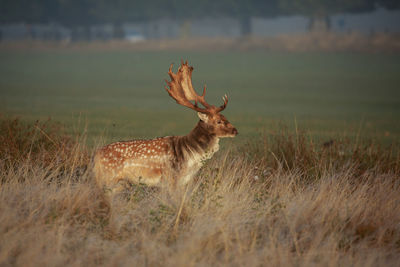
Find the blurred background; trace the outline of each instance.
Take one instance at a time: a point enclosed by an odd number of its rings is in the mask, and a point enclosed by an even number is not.
[[[69,42],[80,41],[99,41],[119,39],[135,42],[158,39],[171,39],[195,37],[216,38],[234,38],[250,36],[261,37],[268,37],[286,34],[297,34],[320,31],[328,31],[338,33],[347,33],[356,32],[371,35],[378,33],[398,33],[400,29],[400,19],[399,2],[395,0],[341,0],[337,1],[317,0],[308,0],[304,1],[294,0],[252,0],[248,1],[238,0],[203,1],[185,0],[164,1],[120,0],[53,0],[1,0],[1,16],[0,39],[4,41],[27,40],[48,40]]]
[[[371,138],[389,142],[398,141],[400,110],[400,2],[395,0],[305,0],[255,0],[175,1],[139,0],[0,0],[0,113],[2,117],[18,117],[28,122],[49,117],[66,125],[71,132],[86,129],[90,137],[114,140],[165,135],[185,134],[194,126],[197,119],[193,112],[175,104],[163,89],[170,63],[175,63],[175,71],[182,58],[194,66],[193,81],[196,89],[208,85],[207,100],[218,106],[225,92],[231,97],[228,107],[224,113],[239,130],[242,139],[267,133],[284,125],[293,130],[303,129],[311,136],[323,140],[335,138]]]

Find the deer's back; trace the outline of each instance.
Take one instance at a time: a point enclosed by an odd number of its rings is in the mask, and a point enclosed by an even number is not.
[[[99,149],[96,153],[94,159],[94,170],[96,178],[99,185],[112,185],[123,179],[127,179],[133,182],[142,182],[150,185],[159,183],[161,178],[168,168],[174,154],[171,150],[171,137],[164,137],[150,140],[139,140],[123,141],[110,144]]]

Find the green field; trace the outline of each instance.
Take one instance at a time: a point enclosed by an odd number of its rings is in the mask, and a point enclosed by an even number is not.
[[[176,104],[164,90],[169,64],[175,62],[175,69],[182,58],[194,66],[193,83],[199,92],[203,84],[207,84],[207,101],[216,105],[222,103],[221,98],[226,92],[231,99],[224,113],[238,129],[242,140],[275,129],[283,123],[293,130],[296,126],[312,136],[326,140],[339,137],[361,137],[377,139],[387,142],[400,140],[400,55],[386,54],[316,53],[303,54],[252,52],[161,52],[52,50],[48,51],[0,51],[0,113],[6,116],[18,116],[27,120],[50,118],[66,124],[70,131],[80,131],[87,126],[89,138],[103,136],[111,140],[184,134],[194,126],[197,120],[195,113]]]

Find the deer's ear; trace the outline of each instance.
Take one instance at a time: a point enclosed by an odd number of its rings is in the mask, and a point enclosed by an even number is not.
[[[208,115],[200,112],[196,113],[198,114],[198,116],[200,119],[201,120],[207,123],[209,119],[208,120]]]

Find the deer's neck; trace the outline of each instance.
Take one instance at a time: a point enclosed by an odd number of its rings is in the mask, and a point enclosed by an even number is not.
[[[188,149],[192,150],[192,151],[207,157],[207,154],[211,153],[210,157],[219,149],[218,144],[220,139],[214,134],[210,133],[205,122],[199,121],[195,128],[186,136],[184,137],[186,140],[188,145]]]
[[[210,133],[205,123],[201,121],[199,121],[195,128],[187,135],[185,136],[176,137],[173,143],[174,150],[177,161],[182,163],[184,162],[190,165],[200,165],[200,167],[205,160],[211,158],[214,153],[218,151],[219,147],[219,138],[214,134]]]

